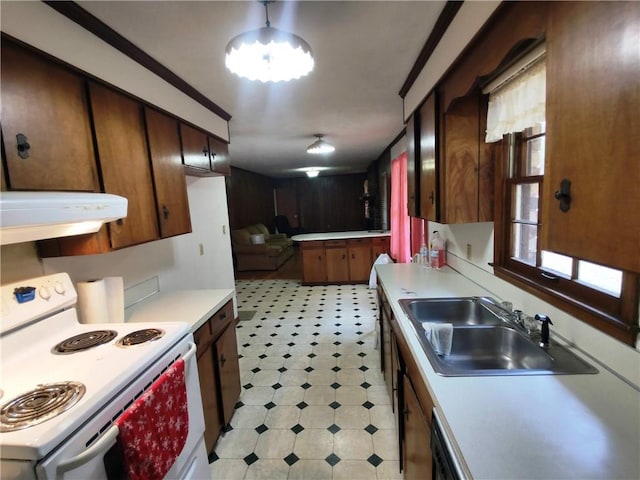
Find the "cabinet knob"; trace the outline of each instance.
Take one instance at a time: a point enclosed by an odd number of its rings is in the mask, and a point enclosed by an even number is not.
[[[19,132],[16,136],[18,154],[20,158],[25,159],[29,158],[30,154],[29,155],[30,146],[25,135]]]
[[[163,204],[162,209],[163,216],[165,220],[168,219],[169,215],[170,212],[168,207],[165,204],[164,206]]]
[[[560,183],[560,190],[556,191],[554,195],[556,199],[560,201],[559,207],[562,212],[567,212],[570,208],[571,198],[570,194],[571,180],[564,178]]]
[[[219,362],[221,367],[224,367],[225,362],[226,364],[226,360],[224,356],[225,355],[221,355]]]
[[[209,152],[208,151],[207,147],[206,146],[202,148],[204,149],[202,150],[205,157],[207,157]]]
[[[432,191],[429,196],[430,197],[428,197],[431,202],[432,206],[434,203],[434,192]]]

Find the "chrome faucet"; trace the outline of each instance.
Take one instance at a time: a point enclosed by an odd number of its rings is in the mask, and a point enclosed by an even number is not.
[[[535,319],[542,322],[541,331],[541,335],[539,345],[541,348],[546,349],[548,348],[550,339],[550,334],[549,325],[553,324],[550,318],[546,315],[540,314],[536,314]]]

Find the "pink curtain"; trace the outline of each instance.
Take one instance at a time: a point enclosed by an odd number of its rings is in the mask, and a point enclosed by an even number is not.
[[[428,236],[426,230],[426,221],[421,218],[411,217],[411,252],[415,254],[419,252],[424,238],[425,245],[429,246],[428,245]]]
[[[391,203],[390,207],[391,227],[391,246],[390,244],[391,255],[397,263],[405,263],[409,261],[411,257],[410,244],[410,217],[408,216],[407,201],[407,155],[406,151],[391,162]]]

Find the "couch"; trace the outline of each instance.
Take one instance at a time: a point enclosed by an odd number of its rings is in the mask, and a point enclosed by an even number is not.
[[[257,270],[276,270],[293,255],[293,241],[284,234],[273,234],[262,224],[255,224],[239,229],[231,230],[232,251],[235,258],[236,268],[237,271]]]

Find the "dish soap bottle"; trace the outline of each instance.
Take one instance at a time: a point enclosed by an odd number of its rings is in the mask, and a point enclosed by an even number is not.
[[[438,269],[445,265],[445,256],[444,241],[440,235],[438,231],[434,231],[431,241],[429,254],[430,264],[431,268]]]

